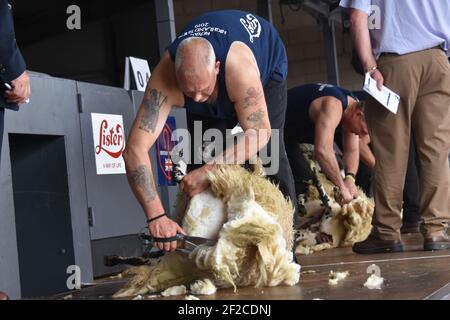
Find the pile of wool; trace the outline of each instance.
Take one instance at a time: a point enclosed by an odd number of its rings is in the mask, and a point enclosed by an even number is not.
[[[200,246],[188,255],[178,251],[164,255],[156,265],[135,268],[130,271],[133,275],[130,281],[113,297],[124,297],[160,291],[172,286],[191,284],[200,279],[209,279],[219,288],[250,286],[259,287],[263,286],[294,285],[299,282],[300,266],[293,262],[292,246],[294,241],[293,224],[293,206],[283,195],[276,186],[262,176],[260,167],[256,166],[254,171],[250,172],[237,165],[221,165],[209,174],[211,188],[187,201],[183,195],[179,195],[176,209],[185,213],[181,225],[188,235],[218,240],[215,246]],[[183,215],[178,213],[178,218]]]
[[[320,171],[320,167],[314,159],[311,148],[302,146],[302,150],[309,162],[316,182],[310,181],[306,195],[302,196],[299,205],[305,207],[306,215],[301,218],[312,222],[302,229],[298,230],[296,234],[296,254],[309,254],[331,248],[352,246],[355,242],[362,241],[367,238],[371,230],[371,222],[374,209],[374,204],[373,199],[367,197],[361,189],[358,189],[359,196],[351,202],[342,206],[337,201],[336,189],[333,183]],[[328,235],[332,240],[324,242],[320,240],[320,235]],[[325,211],[324,201],[330,209]]]
[[[345,279],[349,276],[349,272],[348,271],[340,272],[335,272],[332,270],[331,269],[329,276],[329,282],[328,280],[329,285],[334,286]]]
[[[372,274],[366,281],[364,284],[364,287],[368,288],[370,290],[381,290],[385,279],[375,274]]]
[[[186,287],[183,285],[179,285],[181,286],[175,286],[168,288],[162,292],[161,293],[162,296],[165,297],[174,296],[185,295],[187,291],[186,292]]]
[[[213,282],[209,279],[202,279],[204,280],[199,280],[194,283],[193,282],[190,286],[190,290],[192,294],[199,295],[210,295],[214,294],[217,290],[217,289]]]

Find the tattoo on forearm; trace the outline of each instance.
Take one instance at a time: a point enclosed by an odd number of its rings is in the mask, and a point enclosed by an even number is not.
[[[143,105],[144,111],[141,119],[139,128],[148,132],[155,132],[159,116],[159,112],[162,106],[165,102],[167,100],[167,96],[164,96],[161,91],[158,91],[154,89],[151,89],[148,95],[144,98]]]
[[[131,171],[127,174],[130,184],[135,188],[141,189],[145,196],[145,201],[150,201],[155,199],[157,195],[155,184],[150,170],[145,165],[141,165],[135,170]]]
[[[245,109],[249,107],[258,105],[259,101],[263,95],[261,90],[253,87],[250,87],[247,91],[247,95],[244,101],[244,109]]]
[[[258,110],[254,112],[247,117],[247,121],[251,122],[252,125],[250,126],[255,129],[260,128],[260,127],[265,115],[264,111],[262,109],[258,109]]]

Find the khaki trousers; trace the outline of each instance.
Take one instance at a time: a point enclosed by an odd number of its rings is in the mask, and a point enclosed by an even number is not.
[[[400,95],[401,99],[397,116],[372,99],[367,100],[366,116],[376,161],[374,172],[374,187],[375,211],[372,223],[376,234],[381,238],[387,240],[400,240],[402,198],[407,165],[411,131],[416,139],[417,151],[421,164],[420,186],[421,190],[420,210],[422,219],[421,233],[425,236],[434,236],[446,231],[447,224],[450,220],[450,178],[448,157],[450,148],[450,65],[444,52],[436,48],[405,55],[383,55],[377,63],[385,79],[385,85]]]

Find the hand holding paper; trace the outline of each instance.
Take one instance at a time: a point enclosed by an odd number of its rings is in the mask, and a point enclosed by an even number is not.
[[[363,90],[369,94],[390,111],[395,114],[397,114],[399,102],[400,102],[400,96],[388,88],[384,86],[380,92],[378,89],[376,80],[371,77],[369,73],[367,73],[365,79]]]

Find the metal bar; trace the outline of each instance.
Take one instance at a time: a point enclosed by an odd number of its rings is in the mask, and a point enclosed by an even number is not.
[[[272,25],[273,23],[272,4],[272,0],[257,0],[257,14],[262,17],[269,21]]]
[[[323,31],[325,48],[325,53],[327,65],[327,73],[328,83],[338,86],[340,85],[339,76],[338,58],[337,53],[335,33],[335,23],[333,20],[329,20],[325,18],[321,18],[321,23]]]
[[[176,36],[175,29],[175,20],[174,13],[173,0],[155,0],[155,5],[157,21],[158,38],[160,55],[162,57],[167,47],[174,41]]]

